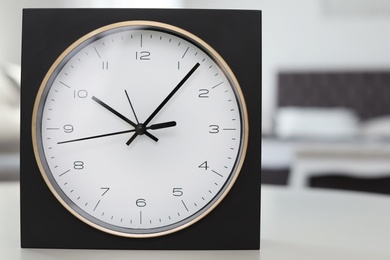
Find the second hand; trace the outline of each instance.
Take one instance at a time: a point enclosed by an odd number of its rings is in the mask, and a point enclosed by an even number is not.
[[[133,132],[138,131],[135,129],[130,129],[132,130],[127,130],[123,131],[115,132],[104,134],[92,136],[81,138],[69,140],[65,141],[57,142],[57,144],[62,144],[80,141],[88,140],[93,139],[110,136]],[[174,121],[169,121],[169,122],[154,124],[146,128],[147,129],[154,130],[171,127],[176,126],[176,122]]]

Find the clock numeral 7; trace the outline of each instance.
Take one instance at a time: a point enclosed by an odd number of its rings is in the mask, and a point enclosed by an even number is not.
[[[150,60],[150,56],[152,54],[148,51],[144,51],[138,52],[137,50],[136,55],[136,60]]]

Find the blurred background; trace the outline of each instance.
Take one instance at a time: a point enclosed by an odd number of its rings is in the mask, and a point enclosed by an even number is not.
[[[99,0],[35,0],[15,0],[0,2],[0,121],[0,181],[19,180],[19,110],[22,8],[210,8],[221,9],[254,9],[263,11],[262,102],[262,184],[275,185],[296,188],[306,187],[339,189],[380,193],[390,193],[390,158],[390,1],[384,0],[232,0],[145,0],[141,1]]]

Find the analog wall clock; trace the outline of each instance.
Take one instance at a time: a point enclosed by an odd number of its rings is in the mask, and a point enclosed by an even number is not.
[[[93,248],[104,242],[106,248],[162,248],[157,242],[181,240],[180,244],[168,244],[167,248],[208,248],[207,241],[197,241],[197,236],[218,232],[221,239],[225,232],[213,230],[224,225],[228,233],[236,230],[225,223],[222,207],[234,208],[235,184],[250,174],[256,176],[258,167],[251,173],[246,172],[247,156],[252,160],[252,150],[248,143],[251,139],[252,124],[257,132],[257,122],[252,122],[244,88],[228,63],[205,39],[190,31],[191,27],[175,22],[179,13],[193,18],[199,14],[218,15],[223,13],[237,16],[237,12],[193,10],[72,10],[76,17],[86,17],[92,22],[76,32],[68,30],[59,16],[50,26],[70,42],[50,64],[39,85],[35,85],[28,109],[31,117],[30,136],[33,153],[29,159],[35,161],[35,179],[45,183],[46,187],[42,196],[50,196],[50,205],[41,202],[43,208],[55,203],[59,213],[44,216],[60,227],[69,217],[69,225],[80,233],[79,224],[87,231],[87,235],[100,234],[80,247]],[[50,20],[56,12],[65,16],[71,14],[71,10],[27,10],[23,18],[38,25],[43,13]],[[255,201],[254,211],[258,217],[259,197],[238,202],[237,211]],[[230,218],[243,221],[248,217],[232,210]],[[57,241],[67,241],[61,247],[74,247],[72,240],[62,238]],[[230,49],[237,55],[246,55],[245,51]],[[28,229],[29,224],[23,224],[24,218],[22,209],[22,228]],[[111,242],[118,239],[126,242],[121,242],[113,247]],[[251,191],[255,197],[261,186],[259,186]],[[109,17],[103,25],[98,17]],[[248,12],[255,17],[259,20],[259,12]],[[24,39],[29,40],[28,32],[24,27]],[[51,54],[48,50],[42,49],[40,55]],[[23,179],[27,173],[22,172],[22,186],[27,184]],[[257,223],[252,226],[258,230],[249,232],[260,233]],[[50,43],[41,38],[43,44],[50,48]],[[259,63],[259,52],[252,58]],[[70,24],[80,26],[76,18]],[[22,207],[26,198],[22,189]],[[29,62],[24,52],[23,63]],[[23,88],[31,84],[23,80]],[[214,227],[213,219],[221,222]],[[119,18],[125,14],[132,19]],[[222,36],[215,30],[216,37]],[[236,221],[237,226],[244,225]],[[191,233],[197,234],[191,239]]]

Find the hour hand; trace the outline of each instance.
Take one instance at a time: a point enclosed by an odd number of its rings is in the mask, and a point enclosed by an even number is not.
[[[96,97],[94,96],[92,96],[92,100],[93,100],[115,115],[131,125],[132,126],[136,128],[137,128],[137,124],[132,121],[114,109],[110,106],[105,103]],[[158,138],[148,132],[145,132],[146,137],[147,136],[156,142],[158,141]]]

